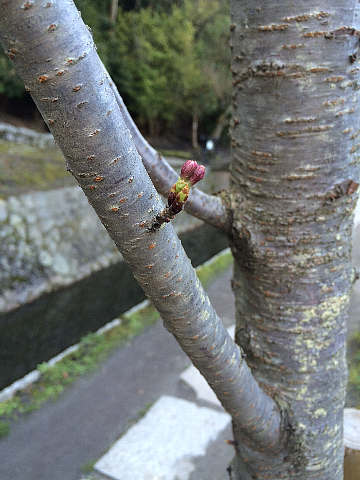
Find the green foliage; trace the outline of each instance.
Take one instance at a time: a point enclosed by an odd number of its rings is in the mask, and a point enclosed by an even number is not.
[[[228,46],[228,29],[229,19],[227,5],[223,2],[208,0],[194,2],[186,0],[179,6],[173,5],[171,11],[166,13],[148,8],[139,11],[119,12],[115,30],[116,46],[115,58],[127,60],[122,64],[123,79],[117,79],[116,72],[112,73],[115,65],[111,64],[109,69],[130,110],[135,114],[140,124],[147,124],[151,133],[157,133],[157,127],[160,123],[168,125],[174,123],[179,114],[202,116],[221,112],[230,100],[230,56]]]
[[[179,107],[179,86],[185,73],[182,63],[184,58],[188,56],[189,46],[192,37],[191,24],[183,19],[177,20],[174,14],[170,15],[159,13],[147,9],[136,12],[130,12],[119,15],[116,30],[118,41],[118,58],[128,58],[125,66],[129,81],[125,92],[128,99],[129,108],[135,113],[141,123],[147,122],[153,134],[156,121],[173,122]],[[123,86],[118,84],[121,92]]]
[[[11,62],[5,53],[2,50],[0,53],[0,94],[4,95],[9,98],[14,98],[23,96],[25,93],[24,85],[18,76]]]
[[[10,425],[6,422],[0,421],[0,438],[6,437],[10,432]]]
[[[143,8],[150,8],[156,11],[165,12],[169,12],[174,4],[177,5],[181,5],[183,2],[183,0],[120,0],[118,5],[126,11],[133,10],[138,11]]]
[[[210,122],[209,131],[213,122],[230,105],[230,54],[228,46],[229,22],[229,9],[228,2],[224,0],[180,0],[176,1],[164,0],[125,0],[119,2],[116,22],[112,23],[110,19],[111,0],[75,0],[76,5],[81,12],[84,22],[91,28],[98,52],[136,121],[141,125],[147,127],[150,133],[156,134],[165,129],[175,128],[179,118],[188,119],[196,115],[202,123]],[[7,56],[3,53],[0,57],[0,93],[9,98],[24,96],[24,87]]]
[[[12,399],[10,399],[0,403],[0,417],[5,418],[6,418],[10,417],[13,412],[19,407],[20,403],[18,400],[19,399],[15,397]]]
[[[349,357],[349,376],[348,380],[350,395],[352,399],[353,406],[360,408],[360,331],[354,333],[348,343]]]

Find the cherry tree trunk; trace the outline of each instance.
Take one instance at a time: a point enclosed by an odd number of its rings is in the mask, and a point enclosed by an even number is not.
[[[341,2],[321,1],[315,9],[308,1],[292,2],[231,0],[233,96],[231,187],[230,193],[233,215],[232,249],[235,260],[233,284],[237,314],[236,339],[247,355],[246,360],[262,388],[287,410],[291,434],[288,455],[276,457],[260,451],[235,427],[234,432],[238,444],[233,479],[307,479],[338,480],[343,478],[342,416],[347,378],[345,348],[349,295],[354,280],[350,262],[352,228],[358,178],[359,118],[358,48],[359,38],[358,2],[354,0]]]

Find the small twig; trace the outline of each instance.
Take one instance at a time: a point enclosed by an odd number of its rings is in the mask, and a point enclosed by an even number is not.
[[[177,214],[182,210],[185,203],[186,202],[179,202],[181,203],[176,203],[174,207],[174,205],[166,206],[155,218],[151,224],[148,229],[152,231],[155,231],[159,229],[164,223],[168,223],[173,219],[174,219],[176,214]]]
[[[188,198],[190,192],[190,188],[201,180],[205,174],[205,167],[201,165],[198,165],[196,161],[189,160],[183,164],[180,175],[176,183],[173,185],[168,194],[168,205],[158,214],[154,218],[149,225],[148,230],[155,231],[159,229],[163,224],[171,221],[183,208]]]

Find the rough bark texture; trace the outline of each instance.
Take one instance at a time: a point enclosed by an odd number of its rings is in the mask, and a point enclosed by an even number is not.
[[[1,0],[0,36],[1,42],[35,101],[64,155],[69,169],[76,179],[137,279],[162,316],[166,328],[173,333],[181,346],[208,381],[228,412],[232,414],[235,423],[246,435],[247,441],[258,445],[259,449],[277,451],[284,442],[284,421],[275,402],[260,389],[244,359],[241,350],[230,337],[211,305],[171,225],[166,223],[159,230],[150,231],[147,227],[164,206],[149,178],[129,134],[102,64],[97,55],[90,32],[83,23],[72,1],[61,0],[49,2],[42,0],[24,3],[18,0]]]
[[[349,295],[353,279],[350,263],[351,234],[358,178],[359,120],[358,96],[359,92],[357,55],[359,43],[358,1],[352,0],[341,2],[321,1],[316,8],[308,1],[293,2],[232,0],[231,10],[233,93],[231,192],[233,211],[233,252],[235,259],[234,288],[237,307],[236,340],[246,352],[248,364],[265,391],[288,405],[291,425],[291,454],[279,464],[245,445],[240,431],[234,429],[239,445],[238,470],[242,463],[248,473],[235,478],[317,479],[338,480],[343,478],[342,414],[346,384],[345,334]]]

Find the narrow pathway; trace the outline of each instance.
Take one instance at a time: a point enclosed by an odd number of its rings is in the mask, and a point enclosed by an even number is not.
[[[55,402],[48,402],[38,411],[11,425],[11,432],[8,437],[0,440],[0,480],[77,480],[82,476],[81,466],[100,458],[111,446],[131,425],[147,407],[164,394],[194,401],[194,392],[179,380],[179,376],[190,362],[171,335],[165,330],[160,320],[125,346],[117,350],[101,365],[96,373],[88,378],[82,378],[71,387]],[[231,269],[218,276],[207,291],[217,311],[227,326],[234,322],[234,303],[229,284]]]

